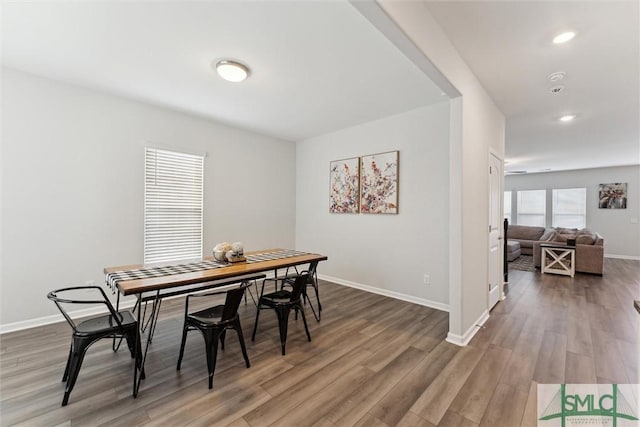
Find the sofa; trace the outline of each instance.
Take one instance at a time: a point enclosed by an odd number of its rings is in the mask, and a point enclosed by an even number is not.
[[[576,258],[575,272],[580,272],[602,275],[604,266],[604,240],[602,236],[588,229],[546,228],[533,226],[513,225],[509,225],[507,231],[507,239],[520,242],[521,248],[521,254],[533,255],[533,263],[536,268],[541,268],[541,250],[540,245],[544,243],[552,243],[562,245],[566,245],[567,239],[571,239],[575,238]]]
[[[541,240],[545,241],[549,238],[553,231],[546,233],[545,227],[529,226],[510,224],[507,230],[507,239],[513,241],[519,242],[520,246],[521,254],[528,255],[533,255],[533,244]]]

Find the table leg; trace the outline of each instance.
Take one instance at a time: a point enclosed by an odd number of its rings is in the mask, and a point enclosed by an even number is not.
[[[145,379],[145,364],[149,346],[152,340],[152,336],[156,326],[161,299],[159,292],[158,292],[153,300],[152,309],[150,315],[149,323],[147,325],[147,338],[144,347],[144,353],[142,350],[142,339],[144,335],[143,326],[144,319],[142,316],[141,303],[142,305],[142,293],[138,294],[138,309],[137,314],[138,328],[138,332],[140,339],[136,340],[135,360],[141,359],[140,366],[136,363],[134,363],[133,397],[136,398],[138,394],[141,380]]]
[[[248,292],[253,302],[256,307],[258,306],[258,301],[259,297],[257,281],[253,279],[253,283],[255,286],[256,295],[255,298],[251,289],[252,284],[248,281],[243,281],[242,284]],[[246,293],[245,295],[245,305],[247,300],[246,297]]]

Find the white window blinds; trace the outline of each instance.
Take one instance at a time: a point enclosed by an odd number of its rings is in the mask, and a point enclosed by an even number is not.
[[[512,200],[511,195],[512,197],[512,191],[505,191],[504,194],[504,217],[508,220],[509,224],[512,224],[511,211]]]
[[[546,190],[529,190],[525,191],[517,191],[517,224],[523,225],[538,226],[545,227],[546,219]]]
[[[202,258],[203,234],[203,156],[150,148],[145,148],[145,183],[144,206],[144,264]]]
[[[586,188],[575,188],[571,189],[553,189],[552,198],[553,227],[579,228],[580,229],[586,227]]]

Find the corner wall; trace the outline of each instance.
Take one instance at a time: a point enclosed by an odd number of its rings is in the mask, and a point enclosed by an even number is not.
[[[380,0],[376,2],[432,64],[435,69],[462,95],[452,101],[451,122],[459,128],[451,130],[451,175],[452,193],[450,239],[451,248],[449,341],[462,345],[468,342],[488,316],[488,255],[489,195],[488,160],[491,149],[499,157],[504,158],[505,136],[505,118],[461,57],[423,2]]]
[[[640,259],[640,227],[638,223],[640,218],[640,165],[619,167],[601,168],[519,175],[510,175],[505,178],[505,191],[516,190],[531,190],[548,189],[547,197],[550,197],[551,189],[572,188],[587,188],[587,208],[586,215],[587,227],[599,233],[604,237],[605,245],[605,256],[635,259]],[[598,196],[599,184],[615,182],[624,182],[628,183],[627,209],[598,209]],[[551,212],[551,207],[547,205],[547,212]],[[550,219],[546,218],[549,227]],[[515,206],[515,193],[513,202]]]
[[[141,263],[143,254],[143,186],[144,147],[149,144],[166,148],[208,154],[205,160],[205,187],[204,250],[206,255],[219,241],[243,241],[248,250],[269,247],[293,247],[295,226],[295,143],[275,139],[173,111],[53,81],[10,69],[2,69],[2,253],[0,330],[32,326],[35,319],[59,313],[52,302],[46,299],[47,291],[66,286],[81,285],[92,279],[98,286],[104,282],[103,267]]]
[[[448,163],[449,141],[449,102],[444,102],[296,143],[296,213],[296,249],[328,254],[330,259],[319,267],[319,274],[339,283],[353,286],[442,309],[448,309],[448,220],[449,176]],[[329,169],[331,161],[395,150],[399,150],[399,214],[329,214]],[[424,285],[423,274],[431,275],[431,285]]]

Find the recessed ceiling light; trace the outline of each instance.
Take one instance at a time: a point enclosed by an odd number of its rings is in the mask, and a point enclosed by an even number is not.
[[[218,74],[224,79],[230,82],[241,82],[246,79],[249,73],[248,67],[238,62],[230,60],[222,60],[215,63],[215,68]]]
[[[576,33],[571,31],[567,31],[569,32],[564,32],[559,34],[554,37],[553,42],[555,44],[560,44],[565,43],[569,41],[575,37]]]
[[[558,120],[564,122],[568,122],[573,120],[577,117],[576,116],[575,114],[571,114],[569,115],[565,115],[560,117]]]

